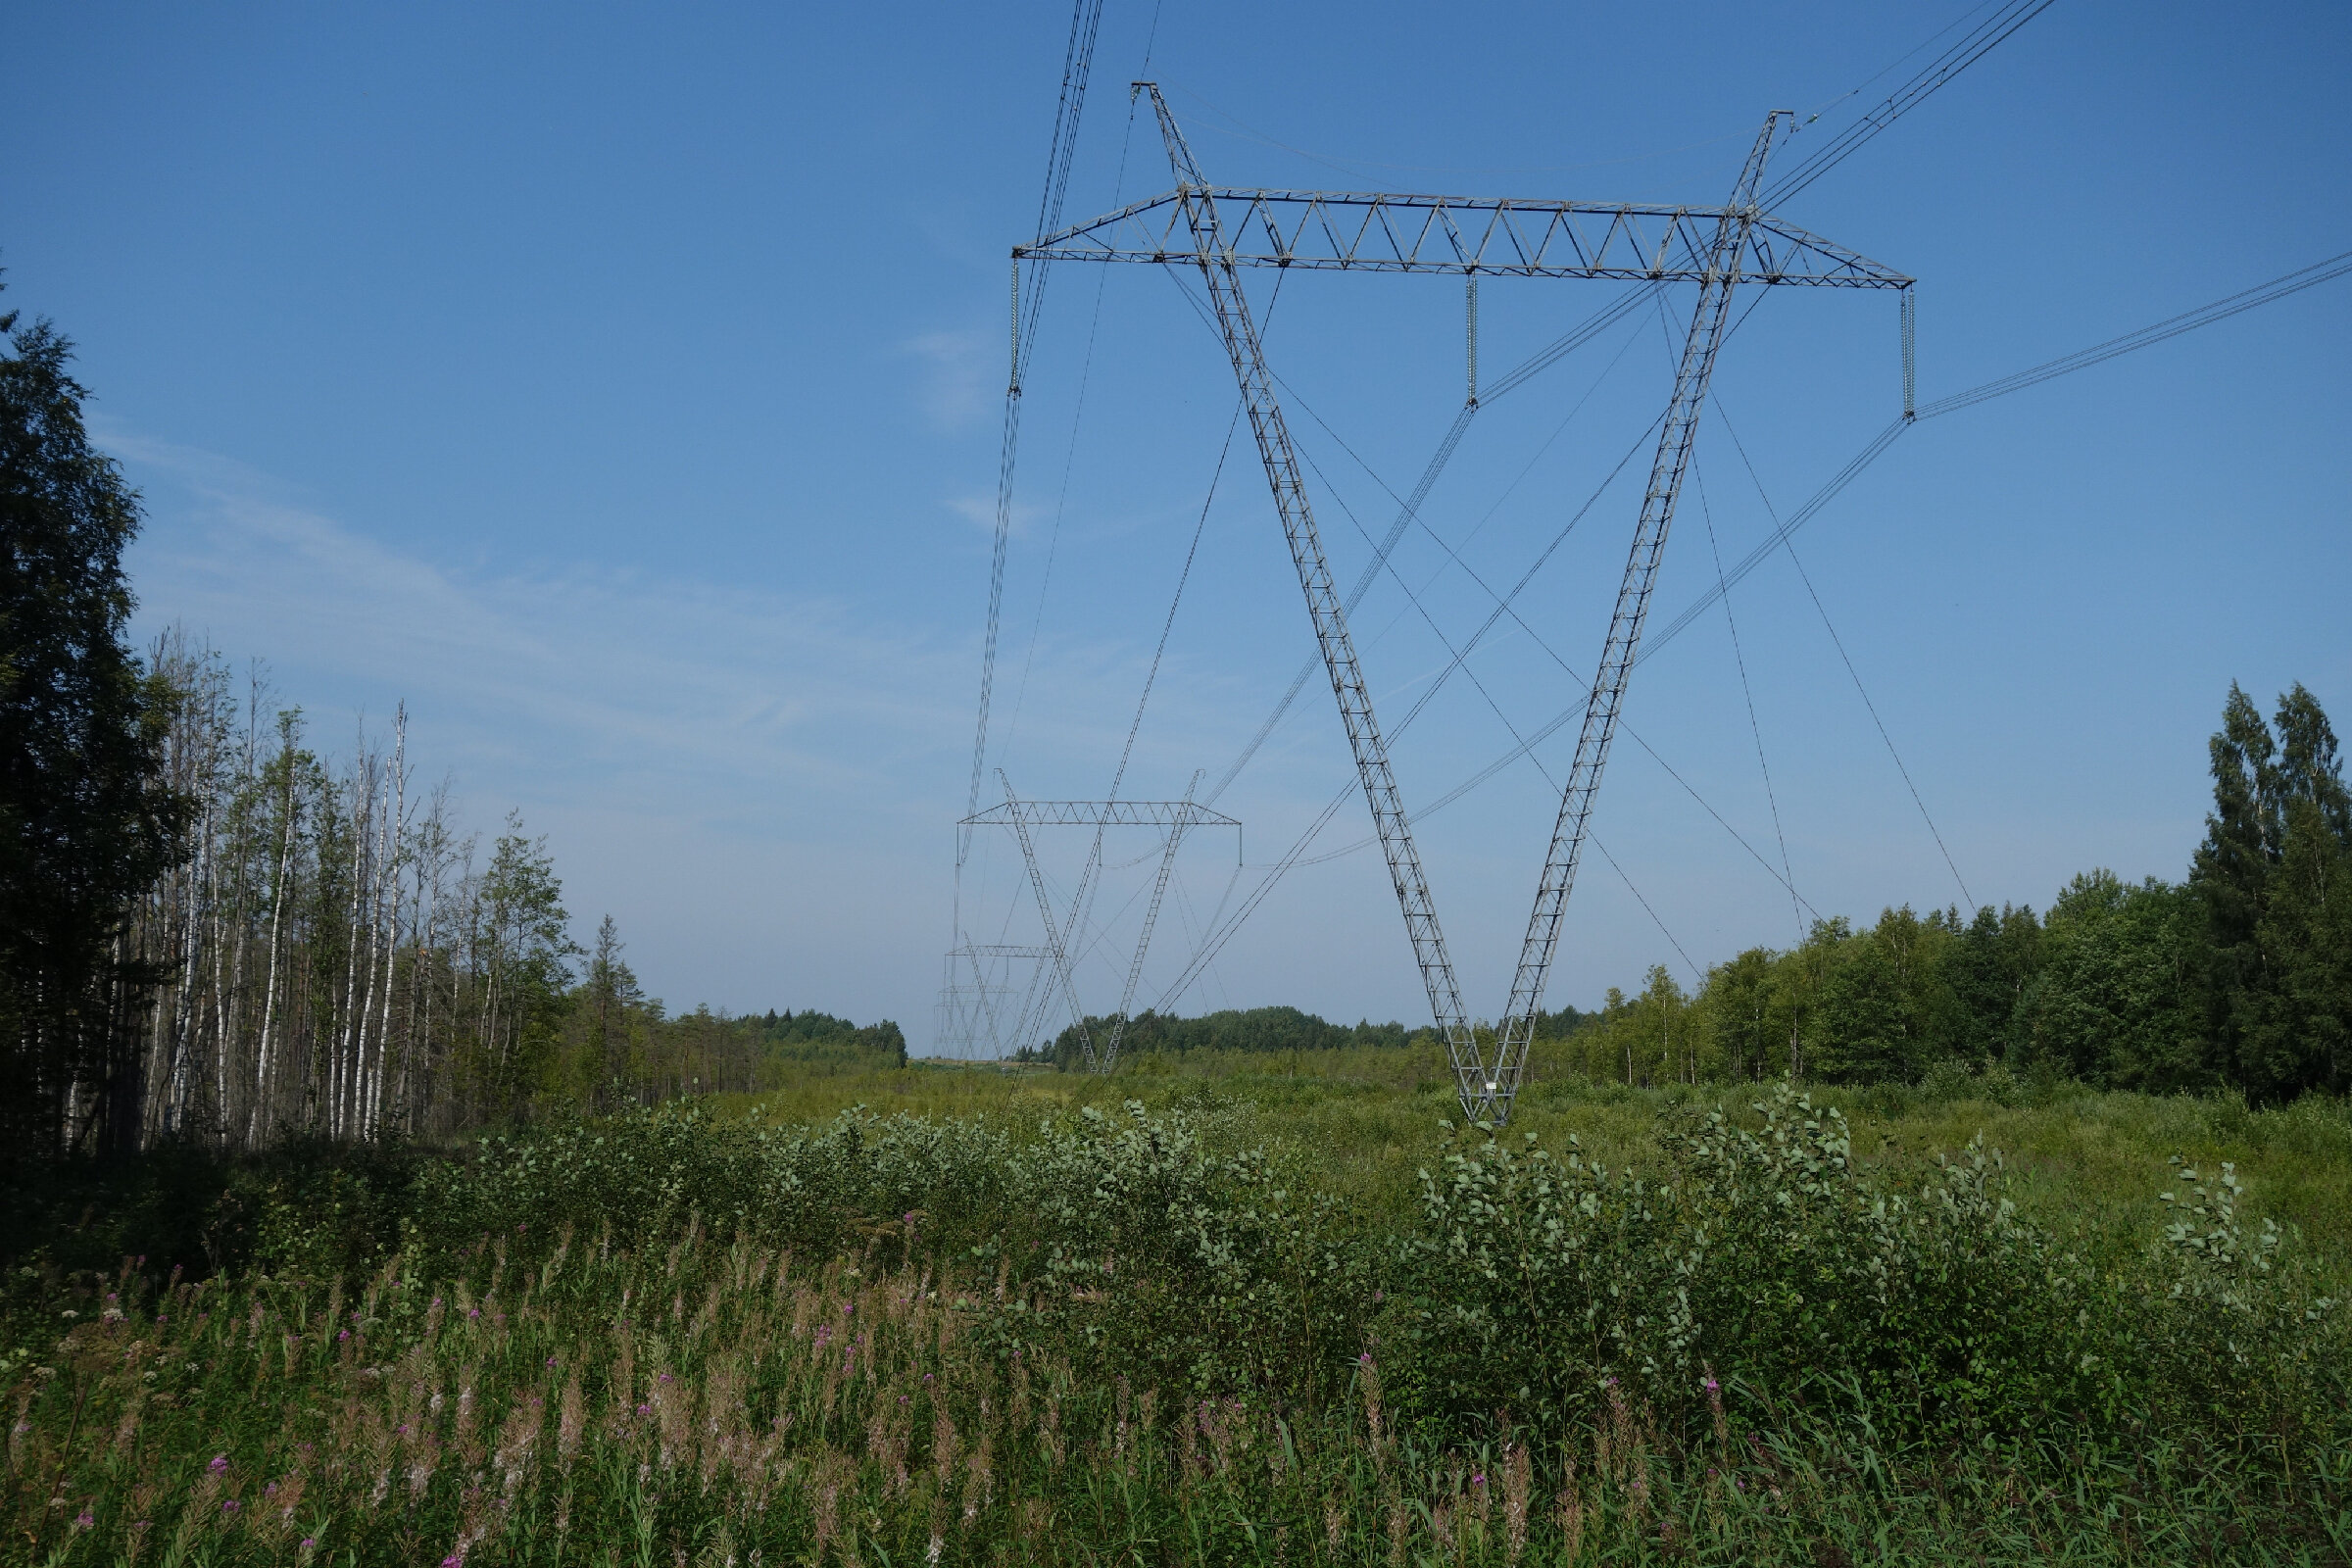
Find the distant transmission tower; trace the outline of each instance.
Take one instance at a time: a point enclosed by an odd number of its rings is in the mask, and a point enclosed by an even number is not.
[[[936,1007],[935,1036],[949,1057],[993,1058],[1005,1054],[1003,1003],[1016,989],[1008,979],[1012,967],[1026,960],[1031,965],[1028,992],[1034,993],[1039,964],[1047,956],[1045,948],[1008,945],[985,945],[966,941],[947,953],[939,1003]]]
[[[1445,1037],[1466,1117],[1505,1123],[1520,1083],[1560,929],[1736,286],[1742,284],[1910,290],[1913,279],[1765,214],[1756,197],[1767,157],[1788,111],[1769,115],[1723,208],[1226,188],[1206,182],[1155,83],[1138,82],[1153,104],[1177,188],[1013,249],[1014,262],[1137,262],[1197,268],[1202,275],[1247,411],[1437,1025]],[[1465,1010],[1429,889],[1239,273],[1252,268],[1600,279],[1700,285],[1644,498],[1494,1052],[1486,1057]],[[1912,313],[1901,312],[1907,364]]]
[[[1089,1068],[1107,1073],[1114,1065],[1179,847],[1188,832],[1197,827],[1233,827],[1239,835],[1241,821],[1186,798],[1177,802],[1022,800],[1000,770],[1005,803],[963,818],[958,828],[1005,827],[1014,832],[1047,939],[1042,955],[1069,1011]],[[1108,1038],[1098,1048],[1078,997],[1070,949],[1081,930],[1089,883],[1098,863],[1093,856],[1066,917],[1057,919],[1030,829],[1041,826],[1120,827],[1149,826],[1167,829],[1153,888]],[[1026,1005],[1012,1037],[1024,1044],[1031,1008]]]

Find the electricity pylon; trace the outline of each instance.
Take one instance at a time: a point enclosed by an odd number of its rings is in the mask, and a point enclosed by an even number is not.
[[[999,777],[1005,790],[1005,803],[963,818],[957,827],[1004,826],[1013,829],[1046,933],[1045,956],[1072,1016],[1089,1068],[1107,1073],[1115,1064],[1135,993],[1178,850],[1187,831],[1197,826],[1233,827],[1242,828],[1237,819],[1196,803],[1192,797],[1200,776],[1197,773],[1180,802],[1023,800],[1017,796],[1000,768]],[[1108,1039],[1098,1051],[1078,998],[1069,945],[1079,933],[1083,898],[1074,899],[1066,923],[1057,923],[1030,830],[1034,826],[1155,826],[1167,829],[1151,900]],[[1015,1033],[1026,1032],[1026,1010]]]
[[[1025,960],[1041,964],[1048,955],[1043,947],[976,943],[967,939],[945,956],[943,985],[936,1008],[935,1033],[949,1056],[996,1058],[1004,1054],[1000,1002],[1014,990],[1008,979],[993,979],[999,968]],[[1030,988],[1034,992],[1036,972],[1033,967]],[[965,967],[970,973],[968,983],[963,975]]]
[[[1198,267],[1207,290],[1250,418],[1427,994],[1469,1119],[1504,1123],[1522,1079],[1534,1026],[1715,361],[1737,284],[1910,290],[1915,280],[1760,211],[1755,192],[1785,110],[1769,115],[1725,207],[1706,208],[1212,187],[1206,182],[1155,83],[1139,82],[1154,109],[1177,188],[1014,249],[1015,261],[1086,260]],[[1596,278],[1701,285],[1610,626],[1491,1062],[1469,1021],[1332,576],[1239,273],[1251,268]],[[1902,311],[1907,365],[1911,312]]]

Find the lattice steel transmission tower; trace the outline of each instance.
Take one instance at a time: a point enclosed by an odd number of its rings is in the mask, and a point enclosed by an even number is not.
[[[1238,861],[1241,821],[1193,801],[1200,774],[1178,802],[1023,800],[1000,770],[1005,802],[960,820],[957,828],[1005,827],[1014,833],[1046,937],[1041,976],[1050,974],[1068,1008],[1090,1070],[1107,1073],[1114,1065],[1179,848],[1189,831],[1202,826],[1236,829]],[[1078,997],[1070,945],[1082,933],[1088,882],[1083,878],[1066,917],[1056,917],[1030,829],[1041,826],[1065,827],[1158,827],[1166,830],[1151,898],[1109,1035],[1098,1049]],[[1016,1040],[1025,1038],[1032,1008],[1026,1004],[1012,1033]],[[1087,878],[1091,877],[1100,858],[1090,856]]]
[[[1012,967],[1025,961],[1031,965],[1027,992],[1033,996],[1047,951],[1044,947],[975,943],[967,940],[945,955],[942,988],[935,1008],[935,1035],[950,1056],[994,1058],[1005,1054],[1002,1003],[1017,989],[1008,978]],[[1018,1016],[1026,1016],[1030,1004],[1025,1000]]]
[[[1177,187],[1013,249],[1015,261],[1136,262],[1198,268],[1233,367],[1437,1026],[1445,1038],[1466,1117],[1504,1123],[1524,1073],[1528,1048],[1708,387],[1734,290],[1740,284],[1910,290],[1913,279],[1763,213],[1756,197],[1765,163],[1788,111],[1769,115],[1723,208],[1224,188],[1207,183],[1155,83],[1136,82],[1134,91],[1150,94]],[[1489,1060],[1467,1014],[1414,841],[1242,282],[1241,270],[1255,268],[1624,280],[1700,285],[1655,457],[1510,993]],[[1907,364],[1911,312],[1902,312]]]

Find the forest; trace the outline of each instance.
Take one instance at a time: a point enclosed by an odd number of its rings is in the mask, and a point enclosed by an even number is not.
[[[576,942],[548,847],[512,815],[486,845],[455,820],[447,785],[418,790],[401,711],[381,747],[362,732],[340,759],[312,745],[304,716],[253,674],[238,683],[225,659],[174,630],[157,640],[146,662],[160,710],[160,770],[181,815],[176,858],[132,905],[120,936],[112,1073],[67,1103],[60,1138],[72,1150],[108,1134],[141,1148],[181,1136],[223,1148],[259,1148],[288,1136],[429,1138],[565,1111],[605,1111],[683,1094],[775,1087],[784,1075],[905,1056],[905,1038],[893,1022],[864,1028],[819,1011],[729,1017],[703,1007],[673,1014],[638,984],[611,916],[586,950]]]
[[[2040,913],[2027,906],[1886,909],[1867,927],[1838,916],[1814,920],[1804,943],[1788,950],[1755,947],[1713,965],[1687,991],[1665,964],[1654,965],[1637,993],[1611,987],[1598,1010],[1562,1009],[1540,1017],[1530,1069],[1632,1086],[1722,1084],[1779,1078],[1850,1085],[1983,1078],[1989,1087],[2030,1078],[2066,1078],[2098,1088],[2166,1093],[2236,1090],[2260,1104],[2352,1088],[2352,810],[2329,719],[2300,683],[2279,698],[2270,720],[2233,685],[2209,747],[2214,808],[2182,880],[2128,883],[2102,868],[2075,876]],[[1145,1013],[1129,1024],[1122,1051],[1313,1051],[1348,1044],[1433,1045],[1434,1031],[1394,1023],[1344,1028],[1289,1007],[1179,1019]],[[1066,1069],[1084,1060],[1074,1025],[1042,1054]],[[1089,1019],[1091,1035],[1102,1039],[1111,1020]]]

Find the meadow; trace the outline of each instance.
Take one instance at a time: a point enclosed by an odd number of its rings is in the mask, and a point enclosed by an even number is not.
[[[2235,1097],[2157,1098],[1995,1075],[1839,1091],[1776,1085],[1631,1090],[1542,1072],[1503,1134],[1462,1128],[1439,1062],[1412,1051],[1369,1048],[1285,1057],[1140,1056],[1107,1078],[1031,1068],[840,1065],[764,1096],[721,1096],[434,1151],[298,1149],[233,1162],[191,1153],[56,1176],[11,1196],[0,1323],[10,1560],[48,1563],[935,1563],[2342,1562],[2352,1555],[2352,1349],[2339,1306],[2352,1271],[2352,1113],[2330,1099],[2255,1111]]]

